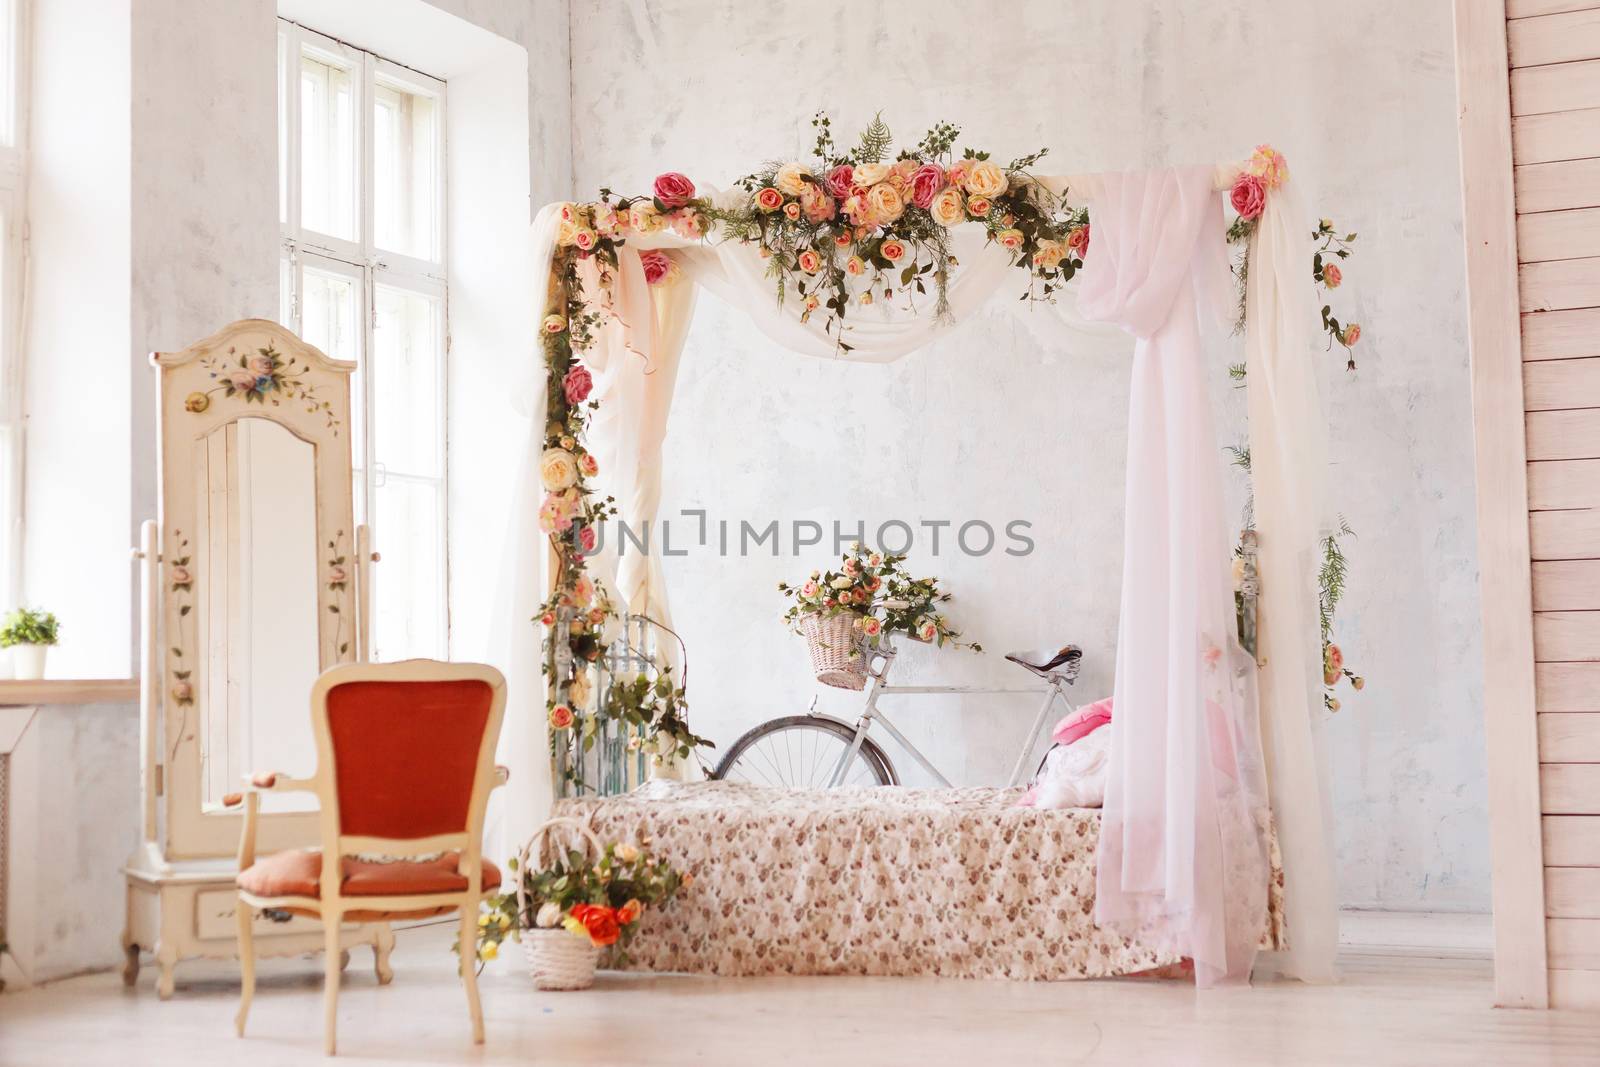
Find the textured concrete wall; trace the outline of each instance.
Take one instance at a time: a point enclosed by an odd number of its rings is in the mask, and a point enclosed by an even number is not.
[[[1398,908],[1487,909],[1488,885],[1468,395],[1451,42],[1448,5],[1181,3],[1110,5],[1037,0],[986,10],[947,0],[912,7],[820,1],[797,10],[728,2],[602,0],[572,19],[574,173],[578,189],[646,190],[653,174],[670,168],[724,186],[763,160],[804,154],[814,108],[831,107],[837,127],[853,131],[878,109],[908,143],[939,117],[964,124],[969,142],[1006,158],[1048,144],[1050,168],[1066,172],[1234,158],[1269,140],[1286,153],[1311,210],[1363,234],[1340,303],[1367,330],[1358,374],[1326,367],[1336,503],[1361,536],[1349,548],[1354,574],[1338,637],[1371,684],[1328,723],[1344,903]],[[883,369],[808,360],[777,349],[733,310],[704,298],[684,362],[669,441],[664,512],[696,506],[731,520],[1031,519],[1039,550],[1028,558],[921,557],[958,594],[950,615],[995,650],[1073,640],[1089,650],[1080,696],[1109,692],[1118,598],[1129,345],[1077,338],[1055,319],[1004,299],[942,343]],[[763,717],[804,708],[811,691],[801,643],[783,634],[774,582],[804,573],[824,557],[815,548],[802,557],[723,559],[700,552],[669,564],[675,614],[689,643],[695,724],[723,745]],[[1001,778],[1032,709],[1012,700],[945,700],[908,706],[900,723],[959,782]],[[1016,683],[1000,657],[918,651],[905,659],[919,680]],[[1211,346],[1224,441],[1242,437],[1241,401],[1222,375],[1239,343],[1221,336]]]

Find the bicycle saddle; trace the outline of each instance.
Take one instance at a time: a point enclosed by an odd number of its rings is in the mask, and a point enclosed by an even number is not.
[[[1078,673],[1083,653],[1078,646],[1069,644],[1057,649],[1049,648],[1017,651],[1006,654],[1005,658],[1048,680],[1058,680],[1070,684],[1074,682]]]

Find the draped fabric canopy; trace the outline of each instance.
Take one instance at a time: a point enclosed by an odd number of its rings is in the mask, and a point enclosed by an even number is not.
[[[1315,744],[1313,715],[1322,704],[1314,570],[1322,504],[1324,428],[1312,370],[1310,283],[1300,208],[1288,181],[1273,191],[1252,239],[1246,335],[1253,484],[1263,581],[1257,672],[1235,641],[1220,463],[1204,382],[1196,312],[1225,302],[1229,288],[1219,195],[1240,169],[1226,166],[1039,179],[1043,185],[1093,202],[1095,235],[1077,310],[1086,319],[1113,324],[1134,335],[1124,574],[1115,697],[1117,714],[1099,871],[1097,920],[1166,941],[1194,958],[1202,983],[1248,977],[1268,874],[1262,755],[1283,851],[1290,949],[1284,970],[1309,980],[1330,979],[1337,934],[1325,785]],[[662,440],[698,286],[741,308],[776,343],[805,355],[881,363],[899,358],[957,327],[1014,275],[1009,257],[971,226],[953,230],[949,315],[847,320],[844,349],[815,322],[802,322],[800,301],[777,302],[766,264],[752,245],[689,242],[668,231],[629,238],[609,287],[599,286],[592,260],[579,268],[586,293],[608,303],[611,315],[582,357],[595,379],[596,411],[587,442],[622,518],[637,528],[656,520],[660,500]],[[501,635],[512,691],[530,708],[542,687],[538,644],[526,629],[545,593],[536,581],[543,540],[536,523],[537,459],[543,440],[541,381],[524,391],[532,438],[521,472]],[[528,771],[505,824],[511,840],[544,820],[553,793],[544,715],[531,711],[508,735],[506,756]],[[620,606],[671,624],[659,555],[591,558],[591,569]],[[548,278],[556,252],[559,204],[541,210],[533,229],[533,277]],[[684,276],[676,285],[647,286],[638,253],[669,247]]]

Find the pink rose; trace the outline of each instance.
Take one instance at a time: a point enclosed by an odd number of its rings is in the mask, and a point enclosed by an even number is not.
[[[1341,342],[1347,348],[1352,347],[1360,340],[1361,334],[1361,325],[1353,323],[1345,326],[1341,336]]]
[[[182,566],[174,566],[171,571],[171,579],[174,585],[187,585],[191,583],[192,579],[192,575],[186,567]]]
[[[668,172],[656,177],[654,184],[654,195],[664,208],[673,209],[685,206],[695,195],[696,190],[692,181],[682,174],[675,172]]]
[[[574,363],[563,378],[562,387],[568,405],[578,405],[587,399],[593,387],[593,380],[590,371],[582,363]]]
[[[826,179],[829,192],[837,199],[845,199],[851,195],[854,174],[853,169],[849,164],[843,164],[832,169],[828,174]]]
[[[1066,238],[1066,245],[1081,258],[1086,255],[1090,240],[1090,225],[1086,224],[1071,229]]]
[[[836,202],[820,185],[806,181],[800,195],[800,205],[808,220],[815,224],[833,219],[836,214]]]
[[[907,250],[905,245],[897,239],[891,239],[884,241],[880,248],[880,255],[892,263],[896,263],[903,258]]]
[[[945,172],[938,164],[928,163],[916,170],[911,178],[912,201],[914,205],[925,210],[931,205],[933,199],[945,184]]]
[[[259,376],[245,368],[230,373],[229,380],[237,392],[249,392],[256,389]]]
[[[247,365],[248,370],[258,377],[270,376],[274,368],[272,359],[266,356],[260,355],[249,358]]]
[[[797,266],[807,273],[815,274],[821,265],[821,259],[815,251],[807,249],[800,252],[797,257]]]
[[[333,566],[328,573],[329,582],[334,584],[346,582],[347,578],[347,573],[342,566]]]
[[[695,240],[700,239],[704,234],[704,219],[699,213],[691,210],[681,210],[673,213],[670,223],[672,230],[680,236],[686,239]]]
[[[172,689],[172,693],[175,699],[181,703],[187,702],[192,698],[193,692],[191,684],[186,681],[177,681]]]
[[[1261,215],[1265,202],[1265,187],[1261,178],[1253,174],[1243,173],[1235,180],[1230,193],[1230,203],[1241,218],[1247,221],[1256,219]]]
[[[578,531],[578,541],[580,546],[585,553],[593,553],[598,546],[598,531],[593,525],[585,525]]]
[[[669,279],[674,273],[675,265],[670,256],[660,250],[649,250],[639,254],[647,284],[657,285]]]
[[[1342,272],[1336,264],[1329,263],[1324,265],[1322,270],[1324,286],[1329,289],[1337,288],[1342,283]]]
[[[774,187],[767,186],[758,191],[756,198],[756,204],[764,212],[774,212],[783,206],[783,194]]]
[[[599,467],[598,462],[591,453],[585,452],[579,457],[578,466],[583,475],[591,477],[598,474]]]

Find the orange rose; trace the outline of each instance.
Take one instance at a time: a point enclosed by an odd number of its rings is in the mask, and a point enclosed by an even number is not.
[[[574,721],[574,714],[569,706],[565,704],[556,704],[549,713],[549,722],[552,727],[559,730],[570,728]]]
[[[974,218],[982,218],[987,216],[991,209],[991,203],[987,198],[980,196],[975,196],[968,199],[967,204],[967,210]]]
[[[616,943],[621,935],[617,912],[612,908],[599,905],[579,904],[572,908],[570,914],[583,926],[594,946],[603,947]]]
[[[776,188],[768,186],[758,192],[756,199],[757,207],[766,212],[773,212],[779,210],[783,204],[783,196]]]
[[[642,913],[643,905],[636,899],[631,899],[617,909],[616,914],[617,921],[624,926],[634,923]]]
[[[883,241],[880,251],[883,258],[893,263],[903,258],[906,252],[906,247],[901,241],[894,239]]]

